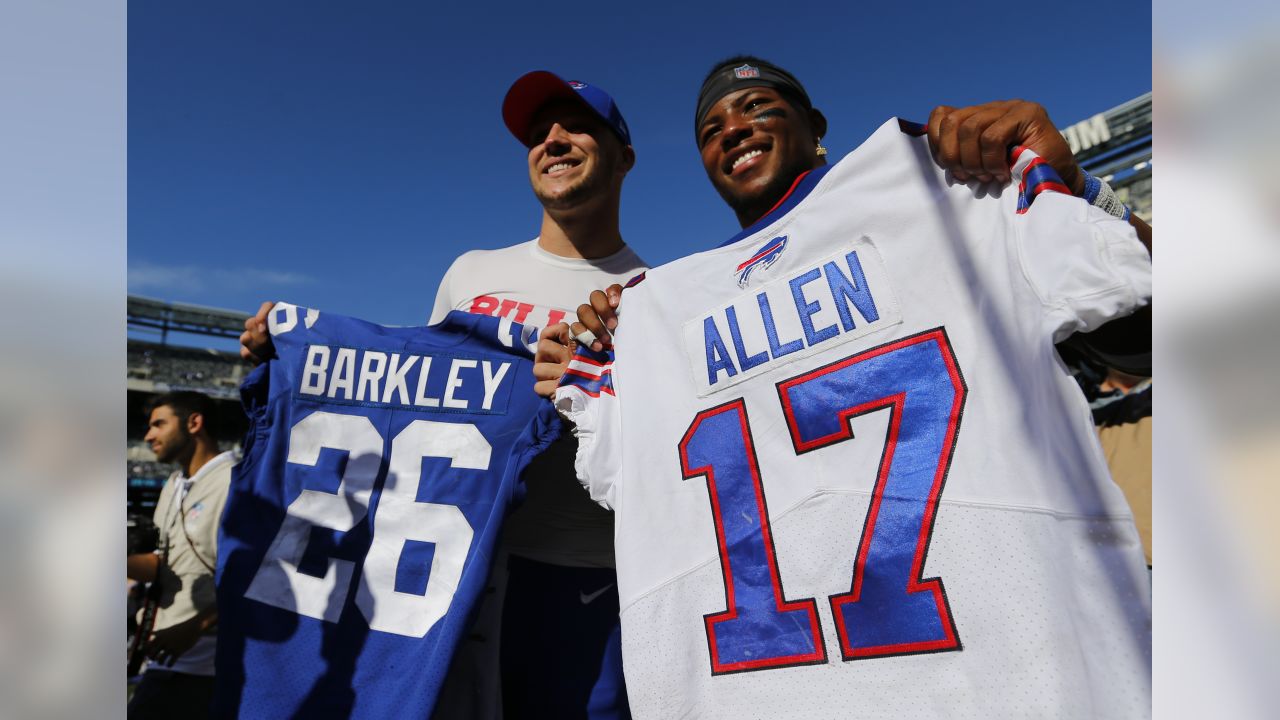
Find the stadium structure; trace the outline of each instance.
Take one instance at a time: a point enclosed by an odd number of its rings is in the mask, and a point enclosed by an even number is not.
[[[246,313],[170,302],[131,295],[127,300],[127,440],[128,514],[151,516],[161,488],[174,467],[159,462],[143,439],[147,431],[147,412],[152,401],[160,394],[181,390],[194,390],[214,398],[219,445],[224,449],[236,448],[247,427],[238,396],[238,386],[251,368],[234,352],[171,343],[171,334],[180,333],[198,338],[238,338],[244,327]]]
[[[1062,129],[1063,134],[1081,167],[1091,174],[1109,183],[1115,190],[1119,198],[1138,216],[1150,224],[1152,217],[1152,96],[1150,92]]]

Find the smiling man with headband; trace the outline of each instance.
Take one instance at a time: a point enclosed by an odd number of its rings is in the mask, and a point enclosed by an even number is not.
[[[579,308],[579,323],[599,338],[576,353],[554,397],[580,440],[576,468],[593,499],[615,510],[624,658],[631,705],[638,717],[913,717],[1145,717],[1150,715],[1151,592],[1142,547],[1124,496],[1109,477],[1084,398],[1053,349],[1073,333],[1120,327],[1122,339],[1149,337],[1150,231],[1080,168],[1041,106],[1019,101],[934,110],[926,127],[892,117],[854,151],[829,165],[820,144],[828,123],[792,75],[759,58],[742,55],[715,65],[698,96],[695,131],[704,170],[742,228],[628,284],[625,323],[617,324],[617,286]]]

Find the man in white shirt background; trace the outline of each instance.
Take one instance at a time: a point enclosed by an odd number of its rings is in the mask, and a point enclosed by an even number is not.
[[[180,465],[163,488],[153,516],[159,534],[157,552],[129,555],[126,574],[134,580],[157,584],[147,601],[154,604],[154,622],[138,630],[147,633],[143,647],[150,662],[127,710],[130,718],[208,717],[213,690],[217,613],[214,583],[217,534],[235,460],[232,451],[220,453],[210,426],[213,416],[211,400],[200,393],[185,391],[158,396],[150,409],[149,428],[145,437],[160,462]]]

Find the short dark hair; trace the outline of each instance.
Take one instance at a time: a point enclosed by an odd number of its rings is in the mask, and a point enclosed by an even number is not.
[[[205,432],[214,435],[214,408],[212,399],[202,393],[191,391],[176,391],[159,395],[151,401],[148,407],[148,416],[160,407],[169,406],[184,425],[192,414],[198,413],[203,417]]]

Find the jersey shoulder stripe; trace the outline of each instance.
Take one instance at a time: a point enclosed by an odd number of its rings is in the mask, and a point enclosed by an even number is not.
[[[612,367],[614,356],[613,350],[596,352],[585,346],[579,346],[560,381],[559,387],[573,387],[591,397],[598,397],[602,394],[615,395],[612,380]]]
[[[1045,192],[1056,192],[1071,196],[1071,192],[1054,169],[1048,163],[1024,146],[1017,146],[1010,152],[1010,165],[1015,177],[1019,178],[1018,191],[1017,214],[1025,214],[1039,195]]]

